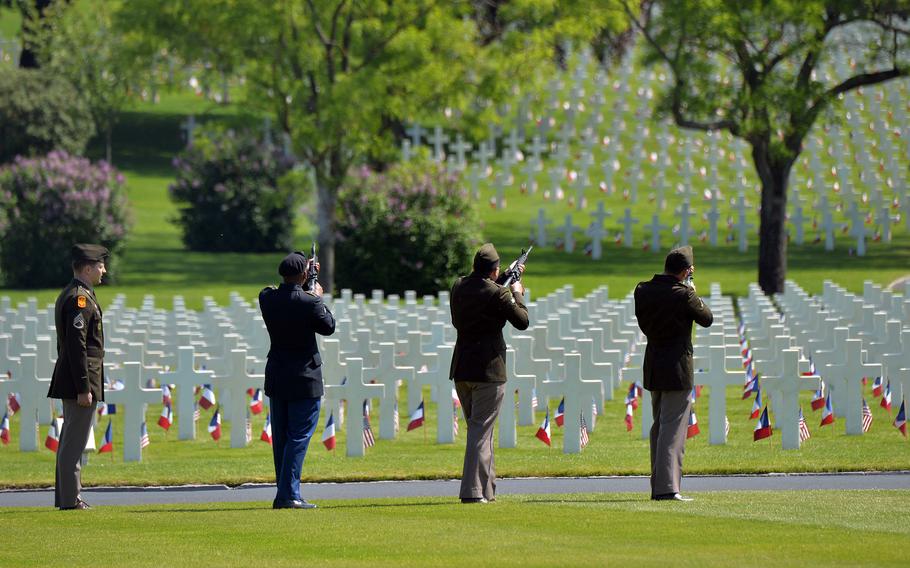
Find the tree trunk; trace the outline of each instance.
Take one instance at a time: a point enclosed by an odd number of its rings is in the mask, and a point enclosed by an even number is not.
[[[112,126],[109,122],[106,126],[105,131],[106,155],[106,160],[108,164],[112,165]]]
[[[787,268],[786,210],[788,178],[794,159],[788,158],[776,159],[771,156],[768,139],[752,140],[752,154],[754,163],[762,185],[761,198],[759,241],[758,276],[759,284],[765,294],[769,295],[783,292]]]
[[[317,217],[320,271],[318,280],[326,293],[331,293],[334,287],[335,271],[335,223],[337,199],[339,189],[344,180],[345,168],[342,163],[340,151],[334,151],[326,162],[316,167],[317,193]]]

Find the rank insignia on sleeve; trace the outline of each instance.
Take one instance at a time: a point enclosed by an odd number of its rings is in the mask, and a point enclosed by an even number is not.
[[[85,308],[87,305],[87,300],[86,296],[80,294],[77,298],[77,304],[78,308]]]
[[[85,325],[85,321],[83,317],[82,313],[80,313],[74,318],[73,323],[74,328],[79,329],[79,330],[83,329]]]

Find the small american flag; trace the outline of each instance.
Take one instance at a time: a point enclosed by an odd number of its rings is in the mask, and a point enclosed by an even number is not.
[[[140,432],[140,448],[147,448],[150,444],[149,434],[148,433],[146,423],[144,420],[141,425]]]
[[[400,418],[399,410],[397,400],[394,405],[393,414],[394,431],[396,434],[399,432],[400,426],[399,422]]]
[[[453,436],[457,437],[459,433],[459,424],[458,411],[459,405],[453,404]]]
[[[536,388],[532,388],[532,394],[531,405],[532,409],[536,409],[538,406],[538,400]]]
[[[867,403],[865,399],[863,399],[862,404],[862,430],[864,433],[868,432],[870,428],[873,421],[873,416],[870,408]]]
[[[198,404],[194,403],[194,407],[193,420],[194,422],[198,421],[201,417],[201,413]]]
[[[374,447],[375,441],[371,427],[369,416],[369,407],[367,402],[365,400],[363,408],[363,443],[365,447]]]
[[[730,431],[730,423],[727,416],[725,415],[724,419],[725,423],[725,440],[728,436]]]
[[[247,445],[253,440],[252,427],[250,412],[249,407],[246,412],[245,433],[245,438]]]
[[[799,439],[801,443],[809,439],[811,436],[801,408],[800,408],[798,421]]]
[[[585,448],[589,442],[589,436],[588,431],[583,414],[580,418],[580,442],[581,448]]]

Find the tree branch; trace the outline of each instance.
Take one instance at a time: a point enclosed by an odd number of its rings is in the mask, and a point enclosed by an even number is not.
[[[314,29],[321,43],[327,47],[331,45],[331,43],[328,38],[327,39],[319,23],[319,17],[315,6],[312,0],[306,0],[308,6],[310,10]]]

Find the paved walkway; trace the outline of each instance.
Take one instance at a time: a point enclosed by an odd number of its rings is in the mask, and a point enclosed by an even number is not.
[[[824,489],[832,490],[875,489],[910,489],[910,471],[881,473],[808,474],[735,475],[731,476],[686,476],[683,481],[683,493],[696,493],[702,491],[740,491],[747,490],[778,491]],[[90,488],[83,492],[83,497],[92,505],[122,505],[239,502],[270,502],[274,497],[274,484],[249,484],[232,488],[221,485],[206,486]],[[366,499],[416,497],[457,497],[459,480],[429,480],[425,481],[395,481],[328,483],[308,483],[301,486],[305,499],[316,501],[331,499]],[[617,477],[559,478],[515,478],[498,480],[496,492],[500,495],[527,494],[616,493],[649,493],[649,480],[643,476],[622,476]],[[34,506],[51,506],[53,502],[53,489],[0,491],[0,507]]]

